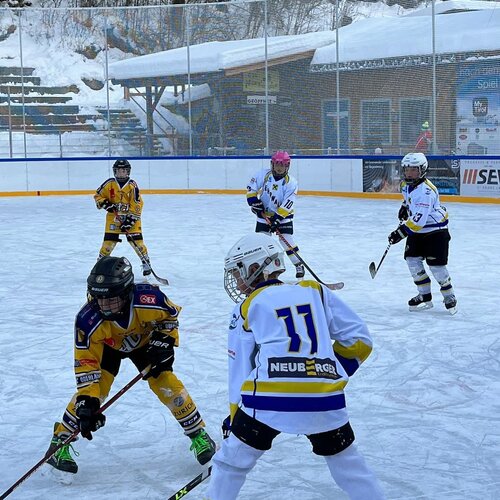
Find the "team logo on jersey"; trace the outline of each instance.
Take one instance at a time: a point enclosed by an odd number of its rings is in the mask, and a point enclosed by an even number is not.
[[[157,302],[155,301],[157,300],[155,295],[144,295],[144,294],[139,296],[139,301],[141,304],[150,305],[156,305]]]
[[[268,363],[268,372],[269,378],[324,378],[336,380],[342,377],[337,373],[336,362],[328,358],[323,359],[319,358],[289,357],[282,358],[269,358]]]
[[[278,184],[273,184],[272,189],[273,190],[275,191],[278,190]]]
[[[229,327],[230,330],[234,330],[237,326],[237,324],[239,316],[238,316],[235,314],[233,314],[232,317]]]

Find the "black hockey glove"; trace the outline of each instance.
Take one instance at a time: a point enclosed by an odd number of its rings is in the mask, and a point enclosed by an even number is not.
[[[408,219],[409,215],[408,209],[407,205],[403,204],[402,204],[398,212],[398,219],[401,221],[405,221]]]
[[[137,219],[134,216],[130,215],[125,215],[121,223],[120,228],[121,232],[126,232],[130,231],[130,230],[135,223]]]
[[[175,340],[172,336],[166,335],[162,332],[158,331],[153,331],[149,340],[149,344],[146,351],[151,367],[148,373],[144,377],[145,380],[151,377],[155,378],[165,371],[172,371],[174,359],[174,348]]]
[[[93,440],[92,432],[94,432],[105,425],[106,418],[104,414],[97,412],[100,408],[100,401],[98,398],[84,395],[80,396],[77,396],[75,407],[76,415],[78,419],[78,426],[83,437],[89,440]]]
[[[231,432],[231,418],[229,414],[223,421],[221,426],[222,430],[223,439],[227,439],[230,436]]]
[[[404,228],[404,225],[400,225],[397,229],[390,233],[389,237],[388,235],[388,240],[391,245],[398,243],[403,239],[406,238],[407,234]]]
[[[258,217],[262,217],[264,212],[265,208],[262,201],[261,200],[255,201],[257,202],[252,203],[251,207],[250,207],[252,212]]]
[[[105,210],[108,212],[112,213],[116,212],[117,208],[117,207],[113,202],[112,204],[109,200],[105,199],[100,203],[100,207],[98,207]]]
[[[281,222],[282,218],[276,214],[270,219],[270,229],[271,233],[277,232],[275,231],[278,230],[280,225],[280,220]]]

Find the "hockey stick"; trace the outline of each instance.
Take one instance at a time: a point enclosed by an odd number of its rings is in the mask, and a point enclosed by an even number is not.
[[[4,500],[8,496],[21,484],[45,463],[58,451],[64,446],[74,441],[81,430],[77,429],[70,435],[64,441],[57,445],[51,453],[45,456],[30,469],[0,496],[0,500]],[[138,374],[103,405],[99,410],[99,414],[103,412],[134,385],[143,378],[145,374],[150,370],[150,365]]]
[[[391,246],[391,243],[389,243],[378,265],[376,266],[375,267],[375,262],[371,262],[369,266],[369,271],[372,278],[373,279],[374,279],[378,271],[388,252]]]
[[[339,290],[344,287],[344,283],[340,282],[328,284],[323,282],[312,270],[298,253],[288,242],[282,233],[276,228],[276,233],[280,240],[283,241],[288,248],[297,258],[317,281],[332,290]],[[269,225],[271,225],[271,221],[267,216],[263,215],[264,218]]]
[[[135,241],[129,231],[125,230],[124,233],[128,236],[128,240],[133,246],[136,250],[136,251],[140,256],[143,263],[147,262],[145,256],[142,252],[140,248],[135,242]],[[165,285],[169,285],[169,281],[165,278],[162,278],[157,275],[153,269],[149,261],[148,263],[150,267],[151,271],[151,272],[157,281],[161,284]],[[119,217],[120,217],[118,213],[115,210],[114,215],[115,213],[115,218],[119,221],[120,221]]]
[[[197,476],[171,496],[166,500],[178,500],[182,498],[195,488],[197,486],[205,480],[211,475],[212,466],[208,466],[210,467],[204,471]]]

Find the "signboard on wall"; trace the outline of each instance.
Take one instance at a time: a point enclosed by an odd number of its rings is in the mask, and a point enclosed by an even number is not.
[[[243,74],[243,92],[265,92],[266,88],[265,70],[258,70]],[[268,92],[277,93],[279,92],[279,72],[276,70],[268,70]]]
[[[491,197],[500,196],[500,160],[461,160],[461,194],[465,196]]]
[[[497,62],[481,62],[483,63],[463,64],[458,68],[457,81],[456,105],[457,113],[456,136],[456,153],[464,155],[491,155],[500,153],[500,67]]]
[[[403,176],[399,160],[377,159],[367,159],[363,161],[363,192],[397,193],[400,192],[400,183],[403,178]],[[428,161],[429,165],[427,176],[433,184],[437,187],[440,194],[452,195],[456,195],[460,194],[460,160],[456,160],[432,159]]]
[[[266,102],[266,96],[264,95],[248,95],[247,98],[247,104],[265,104]],[[270,104],[276,104],[277,102],[277,96],[269,96],[268,94],[267,98],[267,102]]]

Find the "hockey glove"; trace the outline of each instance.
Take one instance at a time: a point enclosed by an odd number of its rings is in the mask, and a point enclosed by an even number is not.
[[[398,219],[401,221],[405,221],[408,219],[409,215],[408,209],[407,205],[403,204],[402,204],[398,212]]]
[[[116,204],[110,202],[109,200],[105,199],[100,204],[99,208],[103,209],[110,213],[112,213],[116,212],[117,208]]]
[[[256,216],[261,218],[265,209],[262,201],[260,200],[259,200],[251,204],[251,210]]]
[[[76,415],[78,419],[78,426],[83,437],[89,440],[93,440],[92,432],[94,432],[105,425],[106,418],[104,414],[98,412],[100,408],[100,401],[98,398],[85,395],[77,396],[75,407]]]
[[[123,219],[121,223],[120,228],[121,232],[128,232],[132,228],[135,223],[137,219],[134,216],[130,215],[126,215]]]
[[[150,370],[144,377],[145,380],[151,377],[155,378],[165,371],[172,371],[174,359],[174,348],[175,340],[172,336],[166,335],[162,332],[156,330],[152,332],[146,352],[151,366]]]
[[[278,230],[280,225],[280,221],[283,219],[277,214],[274,214],[272,218],[270,220],[270,232],[273,233],[277,231],[275,230]]]
[[[223,439],[227,439],[230,436],[231,432],[231,418],[229,414],[223,421],[221,426],[222,430]]]
[[[406,238],[407,234],[404,228],[405,227],[404,225],[400,225],[397,229],[390,233],[389,237],[388,235],[388,240],[391,245],[398,243],[403,239]]]

